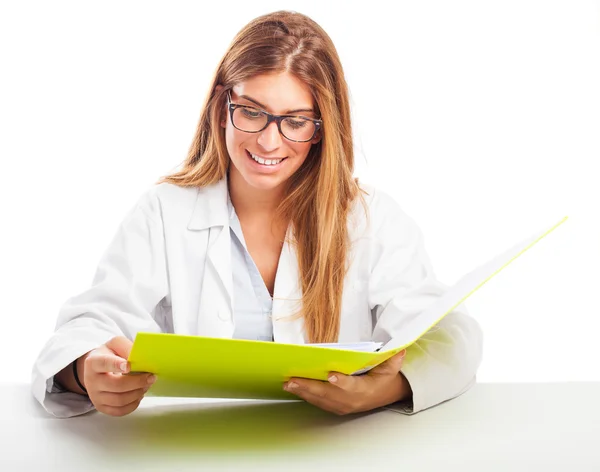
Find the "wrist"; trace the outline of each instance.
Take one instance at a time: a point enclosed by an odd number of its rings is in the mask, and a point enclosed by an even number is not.
[[[79,393],[86,395],[88,394],[84,379],[85,375],[85,361],[89,354],[87,353],[77,359],[73,363],[73,373],[75,381],[78,387]]]
[[[401,387],[400,396],[396,401],[403,401],[412,399],[413,394],[412,389],[408,380],[401,371],[397,374],[400,378]]]
[[[412,389],[406,377],[400,372],[397,373],[399,374],[395,377],[392,390],[390,388],[390,396],[386,400],[383,406],[389,405],[394,403],[408,401],[412,399]]]

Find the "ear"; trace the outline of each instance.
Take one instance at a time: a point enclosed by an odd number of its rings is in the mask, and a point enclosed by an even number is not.
[[[311,144],[317,144],[320,140],[321,142],[322,136],[322,131],[320,128],[315,135],[315,137],[311,140]]]
[[[221,114],[220,122],[220,126],[224,128],[226,128],[227,116],[227,111],[225,110],[223,110]],[[217,84],[214,91],[219,92],[224,88],[223,85],[219,84]]]

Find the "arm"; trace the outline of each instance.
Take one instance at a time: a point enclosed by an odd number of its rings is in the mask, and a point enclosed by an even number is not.
[[[82,373],[85,359],[89,354],[89,352],[80,357],[64,368],[53,377],[55,381],[61,389],[82,395],[88,394],[80,388],[75,379],[74,372],[73,372],[76,367],[78,373],[78,377],[81,383],[83,378]],[[73,365],[75,362],[75,367]]]
[[[168,286],[163,228],[158,199],[152,190],[141,198],[137,205],[128,213],[102,257],[90,288],[67,301],[60,309],[55,331],[39,354],[32,371],[32,391],[36,399],[52,414],[63,417],[84,413],[92,409],[93,405],[71,381],[73,376],[68,367],[77,358],[81,364],[83,356],[116,336],[125,336],[132,341],[138,331],[161,332],[161,328],[152,315],[156,306],[168,293]],[[72,391],[65,391],[55,385],[55,380],[62,381],[62,387]],[[80,380],[83,373],[80,368]]]
[[[418,316],[420,312],[446,291],[447,287],[436,279],[425,249],[421,232],[412,219],[408,217],[390,197],[383,193],[376,191],[372,205],[372,233],[373,242],[370,260],[371,274],[369,285],[369,302],[375,322],[373,340],[386,342],[399,332],[407,321]],[[401,372],[410,385],[413,399],[391,407],[405,413],[416,413],[462,394],[474,383],[476,372],[481,361],[482,347],[482,332],[477,322],[471,318],[463,304],[447,315],[435,326],[407,349]]]

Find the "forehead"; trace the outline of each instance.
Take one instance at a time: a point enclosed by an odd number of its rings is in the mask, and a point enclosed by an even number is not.
[[[313,99],[311,91],[308,85],[288,72],[274,74],[262,74],[237,84],[233,87],[233,91],[236,97],[245,95],[261,103],[270,113],[281,114],[285,113],[289,110],[309,108],[313,108]]]

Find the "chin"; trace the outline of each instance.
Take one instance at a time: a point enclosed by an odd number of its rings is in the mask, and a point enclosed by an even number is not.
[[[285,180],[274,179],[273,177],[264,178],[249,178],[249,179],[244,176],[244,179],[250,186],[259,190],[263,190],[267,191],[269,190],[273,190],[281,186],[285,181]]]

